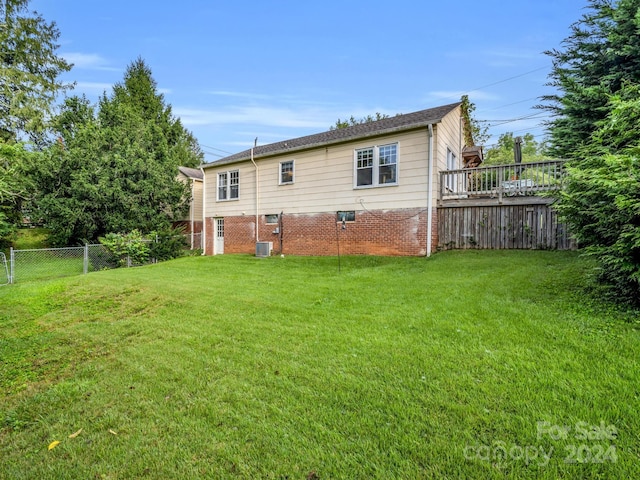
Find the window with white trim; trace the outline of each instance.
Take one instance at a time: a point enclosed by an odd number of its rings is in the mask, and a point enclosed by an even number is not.
[[[446,160],[447,164],[447,170],[456,170],[458,167],[457,162],[457,158],[455,154],[451,149],[447,148],[447,156]],[[454,173],[446,176],[446,180],[445,185],[446,189],[450,192],[457,192],[457,179]]]
[[[280,166],[279,183],[281,185],[290,184],[294,183],[294,161],[292,160],[290,161],[286,161],[280,162]]]
[[[233,170],[235,171],[219,172],[217,179],[217,201],[234,200],[239,198],[239,170]]]
[[[387,145],[377,146],[355,150],[355,187],[371,187],[397,184],[398,162],[398,144],[391,144]]]

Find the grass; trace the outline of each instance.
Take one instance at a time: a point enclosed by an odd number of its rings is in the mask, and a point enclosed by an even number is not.
[[[47,238],[48,240],[49,230],[44,228],[21,228],[17,230],[15,240],[12,245],[14,249],[35,249],[48,248]]]
[[[99,272],[77,277],[0,288],[0,473],[8,478],[272,478],[276,479],[404,478],[637,478],[640,473],[639,323],[637,315],[590,299],[584,292],[591,265],[572,252],[472,251],[442,253],[430,258],[344,257],[338,274],[336,258],[255,258],[248,256],[190,257],[147,267]],[[62,442],[49,451],[51,441]]]

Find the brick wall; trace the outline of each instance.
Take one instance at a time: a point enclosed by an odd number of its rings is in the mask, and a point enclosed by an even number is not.
[[[342,255],[373,255],[418,256],[426,254],[427,212],[423,209],[400,209],[356,212],[355,222],[346,222],[344,230],[341,223],[336,221],[336,212],[315,214],[284,214],[282,218],[282,253],[296,255],[338,255],[338,246]],[[255,253],[255,216],[225,217],[225,253]],[[273,242],[274,253],[280,253],[280,234],[273,233],[279,225],[265,223],[265,216],[260,216],[259,221],[259,240]],[[210,218],[207,218],[207,254],[213,254],[213,235],[215,231],[215,222]],[[436,209],[433,208],[432,251],[437,247],[438,234]]]

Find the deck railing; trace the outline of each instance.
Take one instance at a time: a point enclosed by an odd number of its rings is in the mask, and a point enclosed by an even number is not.
[[[440,200],[447,200],[482,197],[497,198],[501,201],[504,196],[516,196],[537,195],[543,192],[555,190],[561,188],[564,175],[562,159],[528,163],[488,166],[444,171],[440,172]]]

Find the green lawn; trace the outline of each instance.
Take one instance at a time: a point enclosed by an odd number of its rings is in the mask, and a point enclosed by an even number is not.
[[[250,256],[191,257],[146,267],[98,272],[83,276],[0,287],[0,478],[151,478],[344,479],[489,478],[636,478],[640,477],[640,323],[636,315],[593,300],[585,291],[592,266],[573,252],[469,251],[440,253],[430,258],[343,257],[339,274],[337,259],[296,257],[257,259]]]

